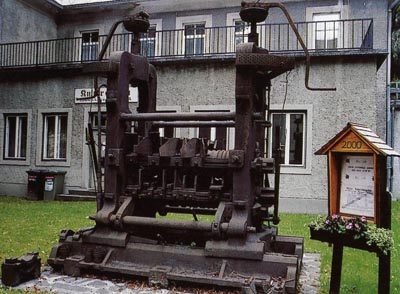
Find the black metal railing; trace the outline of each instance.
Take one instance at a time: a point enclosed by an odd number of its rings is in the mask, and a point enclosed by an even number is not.
[[[223,27],[204,28],[195,30],[167,30],[152,32],[148,34],[143,34],[141,39],[142,47],[142,54],[151,59],[174,57],[179,58],[196,56],[227,55],[235,53],[237,44],[247,41],[248,27],[244,26],[227,26]],[[99,36],[97,42],[84,43],[82,38],[71,38],[15,43],[0,44],[0,67],[12,67],[78,63],[94,61],[105,41],[106,36]],[[295,24],[299,32],[310,51],[351,50],[358,50],[373,49],[373,19],[354,19],[348,20],[317,22],[299,22]],[[301,47],[289,25],[290,24],[264,24],[258,26],[260,46],[272,52],[292,52],[301,51]],[[106,60],[112,51],[130,51],[131,34],[115,34],[105,55]]]
[[[400,101],[400,82],[391,82],[390,87],[390,92],[391,100],[394,101]]]

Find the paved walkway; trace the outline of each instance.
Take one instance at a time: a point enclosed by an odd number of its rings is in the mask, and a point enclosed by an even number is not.
[[[199,292],[195,291],[188,292],[181,290],[176,290],[156,289],[148,288],[145,284],[125,282],[119,282],[107,280],[103,280],[92,278],[75,278],[53,273],[50,267],[44,267],[40,278],[20,285],[15,288],[22,289],[27,289],[45,291],[58,294],[146,294],[176,294],[209,293],[220,293],[215,291],[203,291]],[[300,294],[318,294],[320,270],[320,255],[306,253],[303,258],[303,268],[300,277]]]

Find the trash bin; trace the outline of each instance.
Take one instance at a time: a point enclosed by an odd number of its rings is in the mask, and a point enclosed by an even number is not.
[[[59,194],[63,192],[64,184],[64,180],[66,172],[64,171],[47,171],[43,173],[44,175],[44,186],[43,199],[46,200],[54,200],[57,193],[58,194]]]
[[[32,169],[27,171],[28,177],[28,185],[26,199],[31,200],[43,200],[44,184],[44,173],[48,171],[47,170],[39,169]]]

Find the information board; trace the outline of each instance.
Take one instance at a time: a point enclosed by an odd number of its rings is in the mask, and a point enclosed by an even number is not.
[[[344,155],[342,159],[340,195],[340,205],[339,212],[341,213],[375,218],[374,186],[374,167],[373,156]]]
[[[85,88],[83,89],[75,89],[75,103],[78,104],[84,104],[97,103],[97,98],[93,98],[91,99],[87,97],[92,97],[94,94],[94,89],[92,88]],[[128,100],[130,103],[134,102],[138,102],[138,88],[136,87],[129,87],[129,93]],[[100,95],[101,103],[105,103],[106,99],[106,89],[101,89],[99,93]]]

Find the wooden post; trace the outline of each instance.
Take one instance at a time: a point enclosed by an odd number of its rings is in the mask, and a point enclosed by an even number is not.
[[[378,294],[390,294],[390,287],[391,265],[391,254],[389,251],[386,256],[382,253],[379,254],[379,266],[378,287]],[[382,197],[381,204],[382,213],[381,216],[381,227],[388,229],[391,229],[391,204],[392,198],[390,192],[386,192],[386,197]]]
[[[341,275],[342,269],[343,248],[342,244],[335,243],[333,246],[332,266],[331,271],[330,290],[329,294],[340,294]]]

